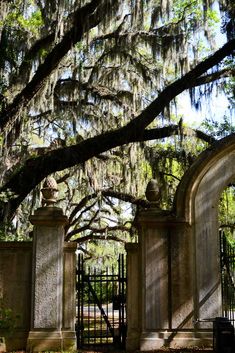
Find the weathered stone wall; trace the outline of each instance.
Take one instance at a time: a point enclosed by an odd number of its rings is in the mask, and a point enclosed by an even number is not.
[[[217,143],[202,153],[182,179],[177,190],[173,209],[168,212],[153,207],[145,210],[140,210],[136,218],[139,234],[138,254],[140,266],[136,267],[129,262],[130,267],[129,272],[134,272],[139,281],[138,285],[134,284],[140,296],[139,337],[139,349],[144,350],[156,349],[165,346],[177,347],[188,346],[212,346],[212,323],[203,321],[222,315],[222,308],[220,274],[220,261],[218,211],[218,204],[220,196],[224,188],[235,180],[235,133]],[[129,331],[128,349],[132,349],[131,331]],[[141,267],[139,278],[136,272]],[[135,323],[130,314],[131,324]],[[133,257],[131,251],[128,257]]]
[[[0,331],[0,336],[4,336],[8,347],[13,350],[26,347],[27,338],[30,327],[31,288],[32,266],[32,242],[0,242],[0,300],[4,305],[7,308],[11,309],[13,316],[18,316],[14,324],[15,325],[14,334],[11,332]]]
[[[193,254],[195,251],[191,226],[183,219],[177,218],[172,213],[154,207],[140,211],[136,220],[139,232],[139,244],[136,244],[135,252],[139,261],[134,264],[130,261],[133,256],[132,252],[128,252],[129,259],[128,263],[130,267],[128,271],[132,277],[134,275],[139,284],[135,283],[134,295],[139,297],[139,338],[135,330],[136,338],[135,343],[132,339],[133,331],[128,327],[134,324],[133,315],[127,315],[128,320],[127,349],[131,351],[133,348],[137,349],[136,342],[139,342],[139,349],[143,351],[155,350],[164,346],[168,347],[199,346],[210,345],[212,341],[212,337],[211,332],[196,332],[194,323],[196,302],[194,297],[195,289],[195,267]],[[130,294],[134,293],[130,287],[133,283],[128,280],[128,297],[130,304],[132,299]]]
[[[30,331],[31,305],[32,273],[32,260],[33,242],[0,242],[0,301],[3,302],[5,307],[11,309],[14,316],[19,316],[15,322],[15,327],[13,331],[0,330],[0,337],[5,337],[7,351],[12,351],[26,348],[28,336]],[[64,348],[68,349],[74,341],[75,309],[75,282],[76,260],[75,254],[76,244],[72,243],[64,243],[64,272],[62,280],[63,282],[63,328],[62,326]]]

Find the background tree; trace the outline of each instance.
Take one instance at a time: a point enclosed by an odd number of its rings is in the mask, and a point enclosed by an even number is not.
[[[213,100],[215,89],[229,96],[231,109],[233,108],[234,88],[234,1],[192,0],[129,0],[54,1],[19,0],[11,2],[1,0],[0,25],[0,89],[1,175],[0,204],[3,238],[6,231],[19,238],[30,229],[26,220],[30,212],[40,204],[40,184],[47,175],[53,174],[61,186],[61,204],[65,208],[70,220],[65,239],[82,243],[100,238],[125,242],[128,234],[135,235],[130,223],[137,205],[148,205],[143,199],[146,183],[151,177],[158,178],[162,191],[162,207],[170,208],[178,182],[199,152],[218,139],[218,134],[213,136],[209,119],[200,131],[188,126],[178,108],[182,103],[182,92],[189,92],[193,107],[200,108],[201,99]],[[223,31],[223,44],[218,32]],[[227,124],[226,131],[231,131],[231,124]],[[231,122],[225,117],[224,124]]]

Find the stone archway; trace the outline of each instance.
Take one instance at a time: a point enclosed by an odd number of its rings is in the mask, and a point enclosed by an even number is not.
[[[210,204],[217,198],[217,200],[222,191],[235,176],[235,134],[231,134],[213,145],[203,152],[189,170],[185,174],[180,183],[175,197],[174,210],[176,213],[177,217],[184,217],[188,222],[193,223],[194,219],[194,212],[197,205],[197,200],[195,199],[203,195],[213,197],[213,201]],[[203,191],[203,187],[208,190]]]
[[[138,348],[142,350],[156,349],[165,346],[212,346],[212,324],[207,322],[198,322],[198,320],[213,318],[222,314],[220,273],[218,226],[218,202],[222,191],[235,176],[235,134],[221,140],[201,154],[197,160],[184,176],[177,190],[173,211],[163,211],[153,207],[149,210],[142,210],[135,219],[139,230],[139,244],[128,249],[130,285],[128,289],[127,314],[128,325],[127,340],[127,349]],[[134,312],[138,306],[138,315]],[[134,302],[134,310],[130,309]]]
[[[223,139],[218,143],[201,154],[196,162],[185,175],[178,188],[175,200],[175,210],[177,217],[182,217],[189,222],[191,229],[193,255],[194,277],[194,300],[195,304],[194,311],[194,316],[200,319],[207,318],[212,318],[216,316],[220,316],[222,311],[221,304],[220,270],[219,247],[218,220],[218,203],[222,192],[225,188],[235,177],[235,134]],[[200,325],[206,327],[205,323]]]

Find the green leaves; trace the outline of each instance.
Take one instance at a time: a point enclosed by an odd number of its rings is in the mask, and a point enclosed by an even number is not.
[[[19,320],[19,315],[15,315],[12,310],[12,309],[5,306],[2,299],[1,301],[0,299],[0,330],[6,330],[9,335],[14,329],[16,325],[18,318]]]
[[[7,202],[8,200],[13,198],[13,199],[18,197],[19,196],[12,191],[13,190],[8,189],[7,190],[0,192],[0,202]]]
[[[24,31],[28,31],[35,35],[38,35],[40,30],[44,23],[42,17],[41,12],[40,10],[36,10],[32,12],[26,16],[22,14],[19,10],[16,9],[16,10],[8,14],[5,21],[8,26],[20,29]]]
[[[205,119],[205,120],[202,125],[206,130],[209,134],[217,138],[221,138],[229,135],[230,134],[235,132],[235,127],[230,116],[224,116],[223,120],[219,121],[218,121],[211,119]]]

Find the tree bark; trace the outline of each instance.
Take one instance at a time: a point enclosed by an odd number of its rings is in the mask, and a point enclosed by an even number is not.
[[[74,15],[74,26],[66,33],[62,39],[51,51],[47,56],[42,64],[38,68],[32,79],[14,99],[12,103],[3,110],[0,115],[0,131],[2,132],[9,127],[9,130],[14,122],[15,122],[21,111],[39,91],[43,86],[46,80],[49,76],[57,67],[61,60],[76,43],[80,41],[84,33],[99,24],[103,18],[102,10],[106,2],[102,3],[102,9],[98,7],[101,6],[99,0],[93,0],[83,7],[78,9]],[[113,0],[114,4],[117,0]]]
[[[96,156],[115,147],[134,142],[147,140],[149,132],[146,128],[163,110],[170,102],[174,98],[185,90],[194,85],[196,80],[209,69],[218,64],[227,56],[232,54],[235,49],[235,38],[227,43],[219,50],[210,56],[181,78],[168,85],[151,104],[130,122],[125,126],[88,139],[77,144],[48,152],[46,155],[28,159],[18,172],[0,189],[0,193],[9,191],[13,192],[14,196],[10,198],[8,204],[2,202],[0,208],[1,218],[11,218],[19,205],[32,189],[44,178],[51,173],[65,169],[86,161],[91,158]],[[167,128],[157,129],[155,132],[155,138],[162,138],[175,134],[175,126],[170,126]]]

